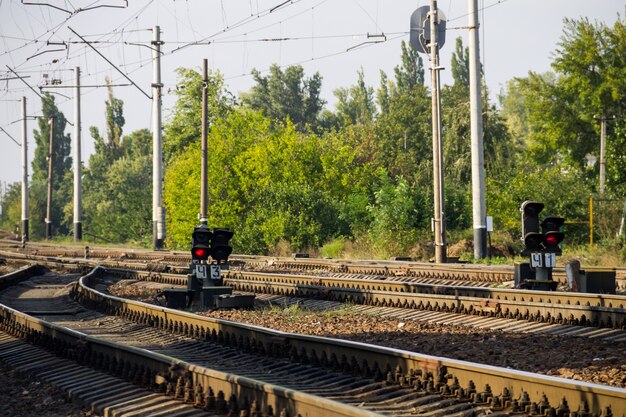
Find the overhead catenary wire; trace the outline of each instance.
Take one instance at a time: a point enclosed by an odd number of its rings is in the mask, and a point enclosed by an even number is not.
[[[303,64],[314,61],[321,60],[353,52],[358,49],[352,48],[348,48],[348,49],[335,52],[313,58],[292,62],[287,64],[279,65],[279,68],[283,68],[295,65]],[[364,48],[370,47],[376,45],[382,44],[390,41],[398,39],[403,36],[404,36],[409,32],[405,32],[400,35],[393,37],[388,38],[383,41],[371,43],[364,46]],[[226,80],[236,79],[238,78],[247,77],[251,75],[250,73],[246,73],[223,78]],[[258,73],[266,73],[270,71],[270,67],[262,70],[258,70]]]
[[[204,42],[218,35],[227,31],[232,30],[241,26],[245,24],[254,18],[259,18],[270,14],[274,11],[278,9],[278,7],[273,7],[275,8],[266,9],[254,15],[249,16],[240,20],[232,25],[224,28],[204,38],[200,42]],[[169,52],[170,55],[192,45],[197,44],[197,42],[191,42],[181,46]],[[284,2],[279,5],[282,6],[288,3],[291,5],[299,2],[303,0],[290,0]]]
[[[149,95],[142,89],[129,77],[122,71],[116,66],[107,58],[102,54],[94,47],[88,43],[86,44],[89,46],[104,59],[115,69],[130,82],[139,90],[149,99],[153,98]],[[68,29],[73,32],[73,33],[79,37],[84,40],[81,35],[76,32],[70,27],[68,25]]]
[[[0,130],[5,133],[8,137],[20,147],[21,147],[21,144],[7,132],[4,128],[0,127]]]

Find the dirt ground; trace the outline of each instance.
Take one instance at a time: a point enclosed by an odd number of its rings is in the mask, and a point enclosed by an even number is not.
[[[265,310],[261,311],[215,311],[201,314],[209,316],[247,323],[296,333],[333,337],[390,347],[425,354],[475,362],[624,388],[626,388],[626,343],[614,343],[578,337],[566,337],[507,333],[500,331],[488,331],[456,326],[443,326],[413,321],[405,321],[360,315],[340,313],[336,315],[325,313],[287,315],[279,311]]]

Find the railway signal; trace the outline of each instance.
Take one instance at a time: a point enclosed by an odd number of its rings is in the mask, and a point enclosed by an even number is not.
[[[565,236],[561,229],[565,221],[563,217],[547,216],[540,222],[539,215],[544,207],[544,203],[533,201],[524,201],[519,209],[522,214],[522,239],[524,243],[524,248],[521,253],[522,256],[529,256],[530,262],[516,265],[515,284],[516,288],[528,288],[540,290],[555,290],[556,282],[552,281],[552,270],[556,265],[556,256],[562,253],[560,245]]]
[[[223,228],[214,228],[212,238],[210,256],[218,263],[227,261],[229,256],[232,252],[233,248],[230,246],[229,242],[232,237],[234,233],[229,229]]]
[[[204,223],[195,227],[192,233],[191,248],[192,262],[190,266],[190,272],[185,296],[187,300],[186,304],[175,301],[180,295],[178,289],[165,289],[163,293],[170,304],[178,306],[183,304],[197,308],[224,308],[249,307],[253,305],[255,296],[251,294],[233,294],[233,287],[225,286],[221,271],[228,269],[228,259],[233,249],[229,241],[234,235],[233,231],[227,228],[216,228],[210,229]]]
[[[208,229],[206,225],[202,225],[195,227],[192,236],[191,254],[194,261],[204,261],[208,260],[210,254],[211,246],[211,241],[213,236],[212,232]]]
[[[562,253],[560,245],[564,238],[564,234],[561,230],[561,228],[564,223],[565,219],[560,217],[548,216],[542,221],[541,226],[543,234],[543,244],[545,251],[559,255]]]
[[[539,213],[544,209],[544,204],[539,202],[531,201],[524,201],[520,208],[522,215],[522,238],[525,247],[521,254],[524,256],[528,256],[534,251],[540,250],[540,247],[543,240],[543,235],[539,231]]]

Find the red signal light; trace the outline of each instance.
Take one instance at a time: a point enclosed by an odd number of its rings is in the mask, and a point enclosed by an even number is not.
[[[557,245],[560,243],[558,237],[553,235],[549,235],[545,237],[545,239],[546,243],[551,246]]]
[[[192,258],[194,259],[198,259],[205,260],[208,258],[209,254],[209,250],[206,248],[201,248],[197,247],[192,249]]]

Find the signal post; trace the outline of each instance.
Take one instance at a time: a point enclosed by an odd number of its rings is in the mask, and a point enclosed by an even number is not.
[[[546,216],[540,223],[538,214],[544,209],[544,203],[532,201],[524,201],[520,208],[522,219],[522,239],[524,243],[524,248],[520,255],[530,257],[529,262],[515,265],[515,287],[538,290],[555,290],[557,283],[552,280],[552,271],[556,264],[556,256],[562,253],[560,245],[564,238],[564,233],[560,230],[564,223],[564,218],[553,216]]]
[[[228,258],[232,252],[232,247],[229,242],[234,234],[229,228],[217,228],[209,229],[206,224],[200,224],[194,228],[192,235],[191,250],[192,260],[188,277],[188,284],[187,291],[189,299],[189,305],[196,309],[217,308],[249,307],[253,305],[255,296],[245,294],[233,295],[233,288],[223,284],[222,270],[228,270]]]

